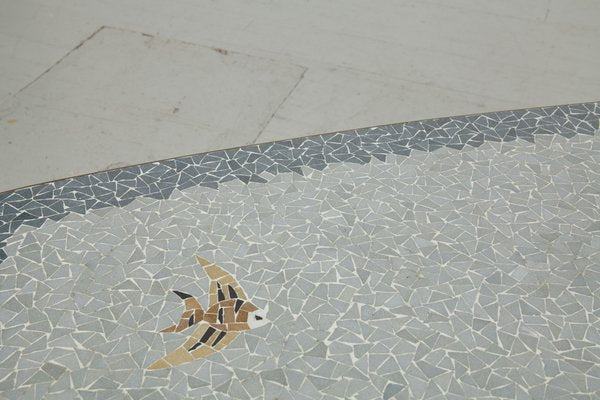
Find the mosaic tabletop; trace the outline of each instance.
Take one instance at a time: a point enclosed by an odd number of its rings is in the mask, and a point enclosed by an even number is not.
[[[512,399],[600,399],[600,103],[586,103],[409,122],[209,152],[51,182],[0,194],[0,398],[13,399]]]

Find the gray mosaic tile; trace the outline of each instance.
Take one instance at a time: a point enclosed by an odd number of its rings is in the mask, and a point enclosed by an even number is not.
[[[387,155],[410,155],[412,150],[430,152],[445,147],[461,150],[467,146],[478,148],[486,141],[507,143],[518,138],[533,142],[535,135],[552,134],[570,138],[577,134],[593,135],[599,129],[600,107],[598,103],[577,104],[418,121],[275,142],[189,156],[52,182],[0,194],[0,260],[6,258],[6,240],[22,224],[38,227],[48,219],[59,220],[70,213],[83,214],[90,210],[108,207],[121,207],[140,197],[167,199],[175,189],[184,190],[198,185],[215,189],[222,183],[237,179],[246,182],[266,183],[273,175],[286,172],[303,173],[302,166],[322,170],[330,163],[346,162],[362,164],[370,162],[374,158],[384,162]]]
[[[600,398],[599,266],[600,252],[599,162],[598,107],[596,103],[423,121],[214,152],[83,177],[3,195],[0,215],[5,253],[0,264],[0,371],[0,395],[5,398],[207,398],[384,399],[441,398]],[[193,294],[206,310],[210,281],[193,259],[197,255],[213,260],[233,275],[255,306],[265,309],[270,323],[243,333],[218,353],[172,368],[149,370],[148,366],[186,342],[190,331],[162,333],[158,331],[181,319],[181,300],[170,289]]]

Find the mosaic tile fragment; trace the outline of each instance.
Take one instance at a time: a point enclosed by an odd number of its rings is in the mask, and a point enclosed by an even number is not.
[[[167,200],[175,189],[183,190],[197,185],[216,189],[221,184],[236,178],[243,182],[265,183],[273,175],[289,172],[303,174],[302,166],[322,170],[331,163],[346,162],[365,164],[374,158],[383,161],[389,155],[410,155],[413,150],[429,152],[445,147],[461,150],[466,146],[479,147],[484,141],[509,142],[520,139],[532,142],[537,135],[554,134],[569,138],[577,134],[592,135],[600,129],[600,103],[583,103],[575,104],[425,120],[348,131],[255,145],[188,156],[56,181],[0,194],[0,261],[5,258],[6,239],[22,224],[39,227],[48,219],[59,220],[71,212],[83,214],[90,210],[108,207],[123,207],[140,196]]]
[[[410,150],[410,156],[367,147],[368,130],[351,139],[333,135],[330,143],[311,137],[290,144],[310,143],[327,168],[299,165],[300,174],[260,173],[268,181],[218,180],[218,191],[208,184],[173,189],[168,199],[139,195],[126,204],[69,213],[38,226],[22,223],[6,239],[6,257],[0,264],[0,339],[1,396],[5,398],[297,398],[301,399],[462,398],[596,398],[600,396],[599,278],[600,240],[599,135],[551,128],[557,118],[563,128],[574,114],[590,124],[592,133],[597,127],[588,107],[558,107],[548,115],[550,109],[477,116],[466,129],[454,118],[438,121],[449,133],[436,133],[416,147],[393,142]],[[232,301],[228,284],[213,285],[194,258],[198,254],[217,263],[237,281],[232,293],[241,292],[267,314],[271,323],[242,333],[217,353],[170,368],[149,371],[146,367],[177,349],[198,325],[199,308],[186,297],[190,294],[206,312],[210,301]],[[243,168],[259,176],[241,161],[225,165],[216,158],[214,168]],[[273,157],[285,160],[291,149],[281,144]],[[214,324],[233,317],[214,309]],[[358,156],[345,158],[337,145],[353,150]],[[238,152],[230,150],[218,154],[233,160]],[[373,156],[368,163],[359,162],[364,151]],[[428,130],[434,122],[416,122]],[[520,130],[543,126],[543,132]],[[216,328],[206,340],[218,339]],[[323,154],[323,144],[333,150]],[[413,134],[421,139],[418,125]],[[168,334],[159,331],[175,326]]]

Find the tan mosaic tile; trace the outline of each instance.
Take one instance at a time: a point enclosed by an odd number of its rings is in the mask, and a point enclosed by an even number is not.
[[[197,261],[203,268],[210,280],[209,301],[209,307],[206,314],[200,303],[189,294],[175,290],[175,294],[184,300],[185,309],[177,325],[172,325],[162,330],[163,333],[180,332],[196,324],[196,327],[189,339],[182,345],[167,355],[148,366],[149,370],[168,368],[193,361],[210,355],[228,345],[241,332],[262,326],[268,323],[265,313],[249,302],[243,290],[233,276],[220,267],[197,256]]]

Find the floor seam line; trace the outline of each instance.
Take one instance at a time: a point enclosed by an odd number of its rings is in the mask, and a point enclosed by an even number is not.
[[[299,84],[303,79],[305,75],[308,70],[308,67],[301,66],[304,69],[300,76],[294,85],[288,93],[275,109],[268,119],[262,127],[257,135],[251,143],[255,145],[259,138],[263,133],[266,128],[270,123],[276,114],[281,108],[283,104],[284,104],[297,88]]]
[[[83,46],[87,42],[93,38],[93,37],[107,26],[102,25],[91,34],[84,39],[78,44],[66,53],[45,70],[39,75],[26,85],[13,94],[11,97],[15,97],[24,91],[35,83],[57,66],[65,59],[74,52]]]

